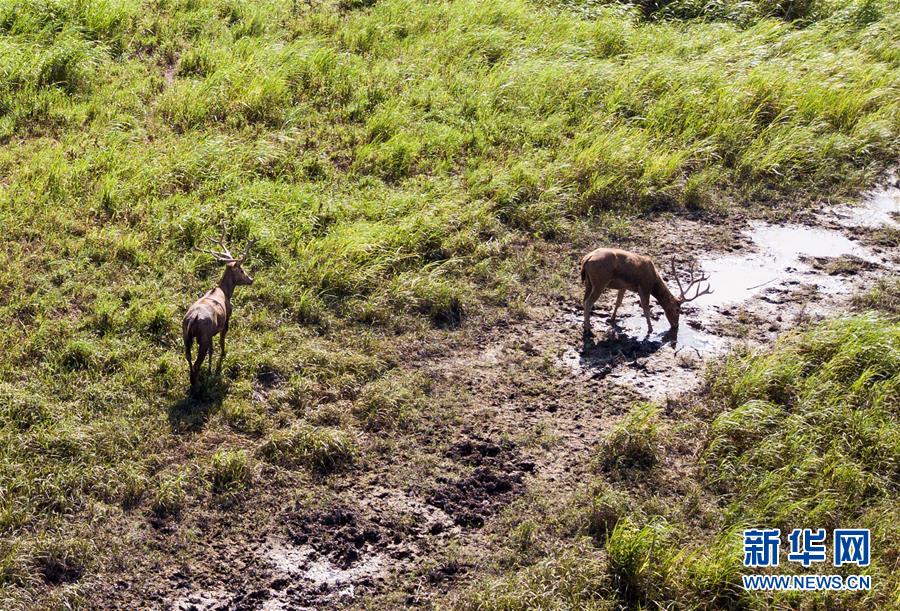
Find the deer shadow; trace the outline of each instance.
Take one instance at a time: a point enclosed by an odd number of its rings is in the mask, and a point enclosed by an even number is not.
[[[223,381],[219,375],[201,378],[195,387],[189,388],[183,398],[171,404],[168,409],[168,419],[173,432],[178,433],[188,433],[202,430],[209,418],[210,414],[218,410],[226,394],[229,385]]]
[[[641,358],[649,357],[668,343],[676,344],[677,338],[677,331],[670,330],[660,335],[653,335],[647,334],[640,338],[630,335],[620,326],[614,323],[609,323],[608,330],[603,333],[599,339],[589,332],[583,333],[581,349],[579,353],[579,363],[582,368],[594,371],[602,377],[608,374],[616,367],[628,362],[634,362]]]

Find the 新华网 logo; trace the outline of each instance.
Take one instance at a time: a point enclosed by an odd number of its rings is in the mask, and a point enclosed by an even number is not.
[[[871,577],[867,575],[743,575],[744,588],[755,590],[866,590],[871,589]],[[743,565],[749,568],[761,568],[776,567],[780,566],[781,529],[755,528],[743,530]],[[831,566],[838,567],[850,565],[860,567],[869,567],[871,550],[869,529],[835,529],[832,534],[831,545]],[[828,533],[826,529],[796,528],[787,535],[788,548],[787,561],[801,564],[805,568],[828,561]]]

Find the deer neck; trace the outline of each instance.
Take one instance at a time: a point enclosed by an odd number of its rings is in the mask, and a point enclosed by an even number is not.
[[[218,286],[224,294],[227,300],[230,300],[233,294],[236,284],[231,267],[226,267],[224,274]]]
[[[680,309],[680,305],[677,298],[672,294],[665,283],[661,278],[657,278],[657,281],[654,286],[650,291],[653,296],[662,307],[668,320],[670,325],[674,325],[678,319],[678,314]]]

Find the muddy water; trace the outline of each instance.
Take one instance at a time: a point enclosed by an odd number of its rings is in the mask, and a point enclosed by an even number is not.
[[[841,206],[834,209],[834,215],[840,224],[849,227],[864,227],[873,228],[884,226],[900,228],[900,189],[897,188],[898,180],[896,176],[892,176],[890,182],[891,186],[874,190],[862,206]]]
[[[744,233],[750,246],[744,253],[699,258],[699,266],[707,275],[715,292],[685,306],[677,336],[673,338],[666,320],[654,305],[654,331],[648,335],[646,323],[636,297],[630,294],[624,302],[615,329],[606,320],[611,304],[595,306],[593,319],[594,337],[580,346],[569,348],[562,355],[562,361],[572,369],[594,376],[608,376],[633,386],[652,399],[678,394],[696,385],[699,380],[697,369],[710,357],[724,352],[737,341],[755,339],[740,330],[728,331],[739,311],[751,313],[766,340],[791,327],[796,322],[833,311],[841,299],[857,288],[861,280],[858,275],[830,275],[813,263],[824,258],[855,257],[879,269],[897,269],[893,261],[862,246],[840,231],[814,226],[753,222]],[[900,190],[893,186],[873,192],[861,205],[830,209],[819,215],[823,224],[851,227],[897,226]],[[581,311],[571,309],[562,314],[566,324],[580,327]],[[792,295],[804,292],[814,298],[794,299]],[[611,290],[604,301],[615,300]]]
[[[847,288],[847,282],[843,279],[818,272],[803,259],[812,258],[852,256],[877,264],[879,258],[838,231],[797,225],[774,226],[764,223],[754,223],[746,233],[757,250],[744,255],[705,259],[700,260],[701,268],[710,275],[710,283],[715,289],[714,294],[700,298],[704,301],[697,306],[706,309],[745,301],[754,296],[792,281],[816,286],[822,293],[837,293]]]

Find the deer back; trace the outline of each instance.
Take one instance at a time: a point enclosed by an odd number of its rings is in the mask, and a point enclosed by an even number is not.
[[[598,248],[584,257],[582,264],[582,274],[588,276],[594,285],[607,286],[614,289],[624,289],[632,291],[649,291],[654,288],[659,280],[659,275],[651,259],[645,256],[619,249],[607,248]]]
[[[229,300],[220,287],[215,287],[193,303],[189,308],[185,316],[185,325],[189,322],[191,327],[198,333],[210,336],[220,332],[227,324],[230,317],[232,308]]]

